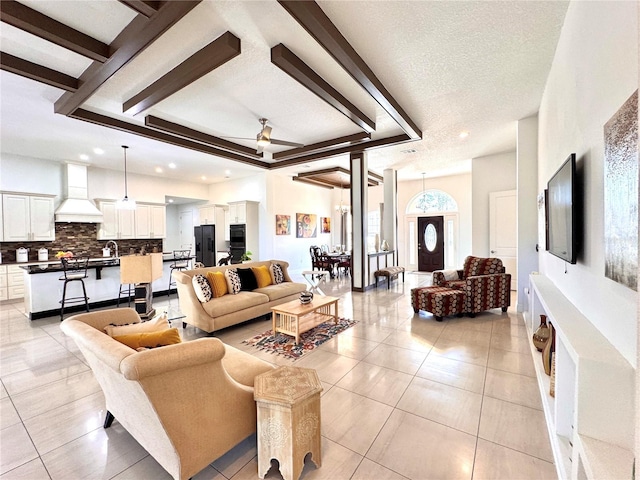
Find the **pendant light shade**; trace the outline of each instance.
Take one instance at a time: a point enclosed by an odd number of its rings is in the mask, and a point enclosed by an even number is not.
[[[136,210],[136,203],[134,199],[129,199],[128,195],[127,172],[127,152],[128,146],[123,145],[124,161],[124,195],[123,199],[118,201],[115,207],[120,210]]]

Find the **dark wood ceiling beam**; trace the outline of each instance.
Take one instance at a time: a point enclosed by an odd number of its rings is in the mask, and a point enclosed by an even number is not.
[[[269,169],[277,169],[333,157],[338,155],[388,146],[414,141],[407,134],[397,135],[397,136],[363,142],[359,144],[351,146],[347,146],[325,151],[297,157],[272,163],[270,164]]]
[[[169,133],[202,143],[227,150],[256,159],[264,158],[262,154],[257,154],[256,149],[243,146],[212,135],[207,134],[173,122],[171,122],[155,116],[147,115],[145,118],[145,125],[154,129]]]
[[[196,6],[201,0],[170,1],[163,5],[158,12],[149,19],[142,16],[136,16],[114,41],[111,45],[116,51],[104,64],[93,63],[80,77],[80,87],[75,93],[66,93],[55,102],[54,111],[60,114],[69,115],[77,109],[111,77],[134,58],[167,30],[175,24]]]
[[[313,153],[319,151],[328,149],[346,144],[356,145],[370,139],[370,134],[365,132],[355,134],[346,136],[305,146],[305,147],[296,148],[273,154],[273,160],[283,160],[291,157]]]
[[[240,54],[240,39],[231,33],[226,32],[190,57],[149,86],[123,104],[123,112],[135,115],[146,110],[230,60]]]
[[[304,178],[302,178],[294,176],[291,180],[311,185],[327,189],[332,189],[335,187],[323,183]]]
[[[386,89],[382,83],[331,21],[315,1],[283,0],[278,0],[285,10],[339,63],[381,106],[398,124],[412,140],[416,140],[422,138],[422,133],[415,123]]]
[[[140,125],[134,124],[82,109],[76,109],[69,117],[102,126],[122,131],[169,144],[180,147],[219,157],[262,168],[267,169],[270,165],[263,161],[251,159],[249,158],[186,139],[161,132]]]
[[[0,11],[0,20],[22,30],[96,61],[104,62],[109,58],[110,52],[109,46],[87,35],[22,4],[12,0],[2,0]]]
[[[366,132],[370,133],[376,130],[374,121],[370,119],[354,105],[350,102],[304,62],[286,47],[281,43],[271,49],[271,62],[316,95],[333,107],[352,121]]]
[[[43,83],[72,92],[76,91],[78,87],[78,79],[63,73],[28,61],[0,51],[0,69],[31,79]]]
[[[298,177],[312,177],[330,174],[336,173],[340,173],[350,177],[350,172],[347,168],[339,167],[332,167],[324,169],[311,171],[308,172],[298,173]]]
[[[155,14],[159,9],[161,5],[160,1],[129,0],[128,0],[119,0],[119,2],[125,5],[138,13],[143,15],[149,18]]]

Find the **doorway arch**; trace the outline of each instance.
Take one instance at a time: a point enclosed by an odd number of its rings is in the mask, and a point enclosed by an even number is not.
[[[444,269],[456,268],[456,261],[459,242],[459,218],[458,205],[454,198],[446,192],[438,189],[428,189],[417,194],[410,199],[405,210],[405,230],[407,234],[405,238],[405,247],[408,254],[407,263],[409,269],[418,270],[418,256],[419,250],[418,243],[418,223],[420,217],[434,217],[441,216],[443,220],[444,252]]]

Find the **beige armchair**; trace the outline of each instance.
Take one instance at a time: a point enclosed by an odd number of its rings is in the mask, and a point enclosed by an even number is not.
[[[253,396],[253,377],[270,370],[273,366],[237,349],[224,344],[217,338],[205,338],[138,352],[108,336],[103,329],[106,325],[134,323],[141,321],[134,309],[124,308],[87,313],[68,318],[60,325],[64,333],[73,338],[88,362],[105,395],[107,412],[105,428],[109,427],[114,417],[175,479],[188,479],[232,448],[256,430],[256,408]]]

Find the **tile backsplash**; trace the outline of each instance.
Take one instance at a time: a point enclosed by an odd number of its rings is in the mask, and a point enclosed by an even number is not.
[[[55,223],[55,241],[51,242],[0,242],[0,250],[2,257],[2,263],[12,263],[16,261],[16,249],[24,247],[29,250],[28,257],[29,261],[37,261],[39,248],[46,248],[49,252],[49,260],[55,260],[55,255],[59,250],[70,251],[77,255],[87,254],[91,257],[100,257],[107,241],[103,240],[97,240],[97,234],[98,224],[92,223]],[[131,249],[138,254],[143,247],[148,252],[153,252],[155,247],[158,252],[162,252],[163,244],[162,239],[138,239],[136,240],[116,240],[119,254],[124,255],[129,254]]]

